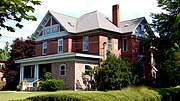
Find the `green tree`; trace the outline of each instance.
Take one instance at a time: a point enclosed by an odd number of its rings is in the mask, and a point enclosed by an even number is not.
[[[33,57],[35,53],[35,43],[32,39],[28,38],[27,40],[23,40],[22,38],[17,38],[17,40],[16,38],[11,46],[10,54],[10,58],[9,58],[7,63],[6,64],[6,68],[4,74],[5,79],[6,77],[6,85],[4,89],[9,90],[15,90],[17,86],[19,83],[19,73],[20,69],[19,71],[20,64],[16,64],[15,61],[15,60],[19,60],[20,59]]]
[[[154,56],[156,64],[156,68],[159,70],[158,73],[157,81],[160,87],[161,86],[170,86],[175,85],[175,81],[174,84],[170,83],[172,79],[173,80],[177,81],[175,72],[179,72],[178,65],[179,64],[174,64],[173,62],[178,61],[175,59],[174,61],[174,56],[175,58],[177,54],[176,54],[178,51],[180,49],[174,46],[176,45],[180,46],[179,39],[180,41],[180,0],[157,0],[158,2],[158,6],[162,8],[163,12],[158,14],[152,14],[153,21],[152,25],[156,32],[159,33],[159,37],[155,37],[151,39],[151,42],[154,47],[155,45],[156,50],[154,50]],[[173,65],[171,64],[173,63]],[[175,76],[172,76],[173,75]]]
[[[104,61],[103,62],[100,67],[96,67],[94,77],[95,75],[95,80],[97,84],[97,89],[100,90],[118,90],[124,87],[126,87],[131,84],[134,83],[135,77],[137,76],[132,76],[131,67],[131,66],[127,61],[123,61],[120,57],[117,57],[113,55],[108,51],[107,54],[107,59]]]
[[[4,48],[5,49],[1,49],[0,47],[0,60],[6,60],[10,58],[9,51],[9,43],[7,41],[6,44]]]
[[[11,26],[4,23],[8,21],[9,20],[10,20],[14,21],[16,25],[15,26],[22,29],[23,25],[19,23],[24,19],[26,20],[30,20],[35,21],[36,19],[36,17],[32,15],[27,14],[30,12],[34,12],[36,10],[30,5],[40,5],[41,3],[41,1],[37,0],[0,0],[0,6],[1,4],[0,9],[0,30],[1,28],[5,28],[9,31],[13,32],[16,30]]]

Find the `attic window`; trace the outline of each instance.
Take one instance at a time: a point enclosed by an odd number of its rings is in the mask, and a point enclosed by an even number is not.
[[[128,27],[129,25],[130,24],[125,24],[124,27]]]
[[[73,27],[75,26],[70,23],[72,22],[68,22],[69,25]]]

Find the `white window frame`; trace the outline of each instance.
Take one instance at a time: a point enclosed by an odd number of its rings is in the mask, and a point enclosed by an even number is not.
[[[122,45],[123,52],[127,52],[128,50],[128,39],[127,38],[123,38],[122,42],[123,40]],[[126,46],[125,45],[125,39],[126,41]],[[125,48],[123,47],[127,47],[126,48],[126,51]]]
[[[48,48],[47,42],[43,42],[42,47],[42,55],[47,55],[47,46]],[[46,52],[45,54],[45,50],[46,48]]]
[[[60,68],[59,72],[60,76],[66,76],[66,65],[65,64],[61,64],[60,66]],[[63,71],[61,68],[63,68],[61,66],[64,66],[65,67]],[[61,74],[61,72],[63,72],[64,70],[64,75]]]
[[[62,53],[63,52],[63,39],[58,39],[58,53]],[[60,45],[62,48],[62,50],[59,50]],[[60,44],[60,42],[61,40],[62,42],[61,41],[62,44]]]
[[[83,51],[88,51],[89,49],[89,37],[87,36],[83,36]]]

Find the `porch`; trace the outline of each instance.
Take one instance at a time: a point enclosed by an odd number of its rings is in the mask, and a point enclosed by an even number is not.
[[[30,90],[35,89],[33,90],[37,89],[37,88],[39,85],[39,80],[40,80],[44,79],[44,75],[46,72],[50,72],[51,74],[51,70],[52,66],[51,68],[51,63],[47,63],[49,64],[43,64],[27,65],[21,65],[20,68],[20,76],[21,90]]]

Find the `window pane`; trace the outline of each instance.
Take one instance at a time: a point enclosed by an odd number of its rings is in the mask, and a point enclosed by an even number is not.
[[[123,39],[123,52],[126,52],[127,50],[127,39]]]
[[[84,36],[83,39],[83,51],[88,51],[89,45],[89,41],[88,36]]]
[[[66,68],[65,65],[61,65],[60,68],[60,75],[66,75],[65,72],[66,72]]]
[[[59,39],[58,42],[58,52],[63,52],[63,39]]]

